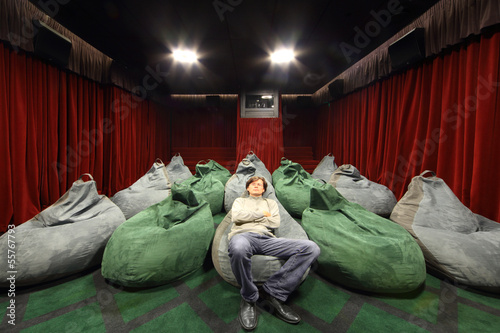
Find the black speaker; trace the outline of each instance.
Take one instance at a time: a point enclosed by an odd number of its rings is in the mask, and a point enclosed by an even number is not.
[[[298,108],[312,108],[314,105],[313,101],[311,96],[297,96],[296,100]]]
[[[388,47],[388,51],[391,61],[392,70],[400,70],[412,65],[424,59],[425,57],[425,32],[423,28],[416,28],[411,31],[393,43]]]
[[[43,22],[38,20],[33,20],[34,30],[36,33],[34,39],[34,54],[61,67],[67,67],[72,45],[71,40],[51,28]]]
[[[332,83],[328,85],[328,87],[330,94],[331,98],[334,100],[343,96],[344,79],[339,79],[332,82]]]
[[[218,95],[208,95],[207,94],[206,99],[207,106],[212,107],[219,107],[220,105],[220,96]]]

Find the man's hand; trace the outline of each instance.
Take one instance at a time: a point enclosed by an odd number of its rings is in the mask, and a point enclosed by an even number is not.
[[[271,213],[267,211],[263,211],[264,216],[269,217],[271,216]]]

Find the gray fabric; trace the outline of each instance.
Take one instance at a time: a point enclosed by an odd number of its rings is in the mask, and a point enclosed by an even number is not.
[[[162,161],[157,160],[146,174],[129,187],[116,193],[111,199],[123,212],[127,220],[146,208],[163,200],[171,194],[171,183],[167,175],[167,170]]]
[[[297,239],[308,239],[307,234],[297,221],[295,221],[280,203],[275,194],[274,188],[269,180],[262,172],[262,163],[258,171],[254,164],[247,159],[243,159],[240,163],[235,173],[226,184],[225,189],[225,206],[229,212],[217,228],[212,248],[212,258],[215,267],[221,276],[229,283],[238,286],[230,265],[228,253],[228,235],[232,226],[231,217],[231,210],[232,204],[237,197],[248,196],[245,185],[247,180],[254,175],[259,175],[265,177],[268,184],[267,189],[263,196],[275,200],[278,205],[280,216],[280,227],[273,232],[278,237]],[[266,256],[256,255],[252,257],[252,272],[255,282],[259,284],[264,282],[273,274],[279,270],[284,263],[284,261],[272,256]]]
[[[233,285],[238,286],[237,282],[231,267],[228,252],[228,247],[229,243],[228,239],[228,235],[231,229],[232,224],[231,219],[231,210],[219,225],[216,232],[212,249],[212,259],[214,263],[214,266],[223,279]],[[252,258],[252,276],[253,274],[255,284],[262,284],[273,274],[279,270],[285,261],[272,256],[254,255]]]
[[[235,199],[242,196],[246,191],[245,185],[247,180],[252,176],[256,175],[256,169],[254,164],[247,159],[243,159],[238,165],[236,171],[226,183],[224,190],[224,207],[226,212],[229,212],[231,210],[233,203]],[[269,180],[267,177],[263,176],[266,180],[269,185]]]
[[[266,167],[264,163],[255,155],[253,151],[251,151],[247,154],[246,159],[248,160],[254,165],[255,169],[255,175],[258,176],[263,176],[268,182],[272,182],[272,175]]]
[[[426,227],[467,234],[478,231],[479,223],[474,213],[461,203],[449,187],[445,184],[444,180],[437,177],[427,178],[421,177],[421,183],[423,196],[415,217],[415,221],[419,221],[413,226]]]
[[[427,178],[422,175],[412,178],[407,192],[398,203],[391,214],[391,219],[406,228],[417,240],[423,251],[427,263],[434,271],[462,284],[493,292],[500,292],[500,241],[500,224],[479,215],[475,214],[462,204],[443,180],[435,176]]]
[[[16,264],[15,268],[7,267],[7,260],[0,260],[0,286],[7,286],[8,271],[16,271],[16,286],[27,286],[56,279],[80,272],[100,264],[105,246],[111,235],[118,226],[125,221],[125,217],[119,208],[104,195],[99,195],[94,180],[85,182],[80,177],[72,186],[59,200],[28,221],[14,228]],[[7,254],[8,250],[8,232],[0,237],[0,252]]]
[[[393,192],[385,186],[374,182],[361,175],[358,169],[349,164],[344,164],[335,170],[328,181],[328,183],[334,186],[341,195],[351,202],[357,203],[366,209],[378,215],[386,217],[390,216],[393,209],[397,202],[397,200]]]
[[[312,178],[322,181],[323,183],[327,183],[330,179],[330,178],[333,173],[338,167],[336,163],[335,162],[335,158],[330,152],[329,154],[323,157],[323,158],[314,170],[312,174],[311,173]]]
[[[189,178],[193,175],[189,169],[184,163],[182,158],[179,153],[171,158],[170,163],[166,166],[168,178],[172,184],[181,182]]]
[[[254,164],[247,159],[243,159],[240,163],[235,173],[226,184],[225,189],[225,204],[226,211],[230,211],[231,208],[234,201],[237,197],[246,196],[248,195],[246,188],[246,181],[251,177],[259,174]],[[275,232],[276,236],[281,237],[301,239],[308,239],[306,233],[281,204],[276,196],[274,188],[270,180],[264,176],[268,184],[266,192],[263,195],[263,197],[272,199],[277,202],[279,209],[281,225]],[[297,224],[300,228],[295,228]]]
[[[234,286],[238,286],[238,284],[232,270],[228,253],[228,244],[229,246],[228,235],[232,227],[231,214],[231,210],[219,225],[216,231],[212,248],[212,260],[216,269],[223,279]],[[252,275],[256,284],[262,284],[271,276],[281,268],[285,261],[273,256],[255,255],[252,258]],[[307,235],[300,225],[292,219],[281,219],[281,226],[274,232],[277,237],[296,239],[308,239]],[[303,279],[308,275],[309,269],[304,276]]]

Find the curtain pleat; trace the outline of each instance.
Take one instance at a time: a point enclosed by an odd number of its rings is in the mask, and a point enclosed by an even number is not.
[[[150,101],[142,100],[120,88],[105,86],[47,64],[20,52],[15,52],[0,43],[0,152],[2,157],[0,163],[0,198],[2,205],[0,212],[0,232],[6,231],[9,223],[18,225],[30,219],[40,211],[52,204],[84,173],[91,173],[100,191],[109,196],[131,185],[149,169],[157,157],[167,163],[170,157],[169,116],[168,110]]]
[[[2,207],[0,214],[2,214],[2,218],[0,220],[0,230],[5,230],[14,212],[12,192],[12,170],[11,165],[10,142],[11,133],[10,124],[10,107],[9,98],[10,94],[9,81],[10,71],[11,71],[8,60],[10,51],[0,46],[0,170],[1,174],[0,179],[0,200]]]
[[[236,122],[237,120],[235,107],[226,107],[222,106],[218,107],[198,107],[189,108],[183,107],[174,107],[172,110],[172,147],[235,147],[236,137]]]
[[[472,210],[494,219],[500,222],[500,176],[498,169],[500,162],[500,150],[498,142],[500,142],[500,96],[499,92],[500,80],[500,32],[491,36],[484,37],[485,42],[480,45],[479,50],[478,79],[475,93],[477,97],[475,106],[470,100],[471,111],[475,114],[474,132],[481,135],[476,135],[475,140],[471,140],[473,145],[473,154],[470,158],[473,160],[472,179],[470,194],[471,198],[470,206]]]
[[[283,128],[281,106],[281,102],[279,108],[279,118],[240,118],[240,104],[238,100],[237,118],[238,116],[237,129],[237,136],[236,159],[238,164],[252,150],[264,164],[271,173],[279,167],[281,159],[284,155],[283,138]]]
[[[370,179],[388,186],[400,198],[406,191],[411,178],[428,169],[436,171],[438,177],[443,178],[461,201],[475,212],[500,222],[500,176],[497,169],[500,164],[500,145],[495,144],[500,139],[499,128],[500,93],[498,87],[500,83],[500,33],[492,32],[446,52],[420,66],[378,82],[321,108],[318,117],[318,132],[317,151],[326,154],[330,152],[336,157],[337,164],[352,164]]]

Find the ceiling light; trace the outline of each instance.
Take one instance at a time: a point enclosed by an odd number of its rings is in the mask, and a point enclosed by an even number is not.
[[[284,63],[292,61],[294,58],[294,52],[291,50],[284,49],[275,52],[271,54],[271,60],[275,63]]]
[[[174,59],[181,62],[188,63],[192,63],[197,61],[197,57],[195,53],[193,51],[185,50],[175,50],[173,53]]]

